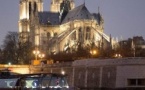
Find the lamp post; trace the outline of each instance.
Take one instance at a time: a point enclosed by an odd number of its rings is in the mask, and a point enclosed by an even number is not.
[[[116,59],[117,58],[121,58],[123,56],[120,54],[115,54]]]
[[[41,71],[43,71],[44,63],[42,60],[43,57],[44,59],[45,55],[46,54],[40,53],[38,56],[40,57],[41,63]]]
[[[41,59],[42,61],[42,58],[46,57],[45,56],[45,54],[41,53],[38,55]]]
[[[91,55],[96,55],[97,53],[97,51],[96,50],[92,50],[90,51]]]
[[[39,55],[40,51],[38,50],[34,50],[33,53],[35,56],[35,60],[37,60],[37,56]]]
[[[90,53],[92,57],[96,55],[97,55],[97,50],[93,49],[89,51],[91,52]]]

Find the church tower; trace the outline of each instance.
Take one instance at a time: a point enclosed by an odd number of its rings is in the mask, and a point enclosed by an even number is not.
[[[50,11],[53,12],[60,12],[61,10],[61,3],[65,2],[66,1],[70,2],[70,8],[73,9],[74,9],[75,5],[73,0],[52,0],[51,2]]]
[[[41,0],[20,0],[19,5],[19,23],[18,21],[19,25],[19,34],[20,36],[19,37],[20,41],[25,42],[28,40],[30,31],[30,16],[35,13],[38,12],[43,11],[43,1]]]

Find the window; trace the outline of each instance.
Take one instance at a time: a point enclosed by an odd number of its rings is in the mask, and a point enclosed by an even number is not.
[[[33,78],[29,77],[31,78],[26,78],[22,80],[21,81],[22,87],[25,88],[39,88],[39,82],[40,84],[39,78]]]
[[[49,83],[51,78],[48,74],[48,76],[44,77],[42,81],[42,87],[45,88],[49,87]]]
[[[54,37],[58,36],[57,35],[57,33],[54,33]]]
[[[138,79],[138,85],[145,86],[145,79]]]
[[[79,31],[79,33],[78,38],[79,36],[79,41],[83,40],[82,39],[82,28],[80,26]]]
[[[31,7],[31,2],[29,2],[29,16],[31,15],[32,5]]]
[[[128,82],[128,86],[135,86],[136,84],[136,79],[129,79]]]
[[[47,34],[48,41],[49,40],[51,36],[49,32]]]
[[[91,37],[90,36],[91,32],[90,34],[90,28],[88,26],[86,29],[86,40],[90,40]]]
[[[48,87],[53,88],[57,88],[58,87],[59,88],[68,87],[68,85],[66,81],[66,78],[64,77],[52,77],[50,82],[50,86]]]
[[[128,79],[127,82],[128,82],[128,86],[145,86],[145,79]]]
[[[76,40],[76,31],[72,33],[71,38],[72,40]]]
[[[34,11],[35,13],[37,9],[37,5],[35,1],[34,3]]]
[[[18,80],[18,78],[10,78],[12,79],[6,78],[8,79],[0,79],[0,88],[11,88],[15,87],[16,83]]]

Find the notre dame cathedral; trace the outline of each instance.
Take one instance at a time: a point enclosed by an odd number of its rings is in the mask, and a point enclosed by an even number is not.
[[[104,21],[99,11],[99,9],[97,13],[90,13],[85,5],[85,3],[77,7],[75,7],[75,2],[72,0],[51,0],[50,10],[46,11],[43,11],[43,0],[20,0],[19,6],[20,10],[19,17],[19,38],[21,42],[23,42],[30,41],[35,48],[46,52],[53,53],[63,52],[63,51],[67,52],[71,52],[77,50],[78,46],[80,45],[83,47],[88,47],[92,45],[92,44],[99,48],[104,48],[104,49],[109,47],[112,48],[114,47],[115,41],[112,40],[111,36],[108,36],[102,32],[104,32]]]

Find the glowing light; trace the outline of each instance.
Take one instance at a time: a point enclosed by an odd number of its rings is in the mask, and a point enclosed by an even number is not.
[[[33,54],[35,54],[35,60],[37,60],[37,56],[39,55],[40,51],[39,50],[35,50],[34,49]]]
[[[63,75],[65,75],[65,71],[62,70],[61,73]]]
[[[96,55],[97,54],[97,50],[91,50],[90,53],[92,55]]]
[[[8,65],[11,65],[11,62],[9,62]]]
[[[45,54],[41,53],[38,55],[41,59],[45,57]]]
[[[115,54],[116,59],[117,58],[121,58],[123,56],[120,54]]]
[[[28,74],[29,72],[29,68],[8,68],[12,71],[11,72],[22,74]]]

